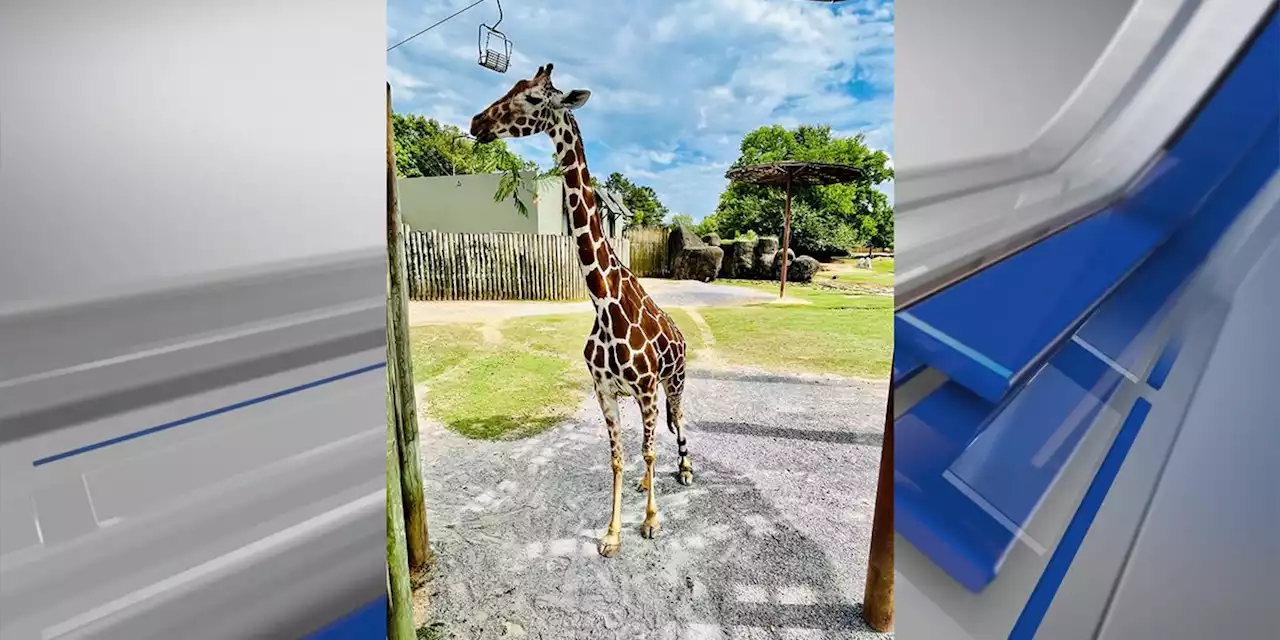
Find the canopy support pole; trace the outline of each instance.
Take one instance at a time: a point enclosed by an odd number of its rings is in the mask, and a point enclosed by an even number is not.
[[[784,298],[787,279],[788,262],[787,257],[789,249],[789,244],[791,224],[791,177],[788,172],[785,183],[785,197],[784,230],[781,252],[780,286],[779,299]]]

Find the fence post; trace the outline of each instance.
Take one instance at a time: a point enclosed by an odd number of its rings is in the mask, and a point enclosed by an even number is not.
[[[894,617],[894,467],[894,447],[893,443],[894,423],[892,378],[887,401],[883,440],[879,465],[877,489],[864,595],[863,616],[868,625],[876,631],[886,632],[892,629]]]
[[[386,537],[388,597],[388,640],[415,640],[411,580],[408,560],[400,475],[400,459],[397,432],[395,389],[392,371],[388,368],[386,395],[387,424],[386,441],[387,462],[386,483]]]
[[[409,565],[415,569],[427,566],[431,561],[418,448],[418,427],[408,330],[404,236],[398,200],[390,83],[387,83],[387,240],[389,273],[388,300],[388,377],[395,382],[397,439],[399,450],[399,474],[401,481]]]

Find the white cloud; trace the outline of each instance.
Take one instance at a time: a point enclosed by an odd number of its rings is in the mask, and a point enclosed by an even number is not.
[[[614,170],[653,187],[672,211],[686,211],[697,220],[712,212],[725,183],[723,172],[738,155],[739,140],[750,130],[769,124],[823,123],[844,134],[863,132],[871,145],[892,151],[893,1],[864,0],[833,5],[795,0],[546,0],[540,7],[525,2],[506,6],[501,28],[514,44],[511,72],[501,75],[477,66],[477,24],[496,21],[496,8],[484,3],[391,52],[388,71],[397,110],[423,114],[464,128],[472,116],[545,61],[556,63],[555,82],[560,89],[590,88],[592,100],[578,113],[593,174],[602,178]],[[398,41],[390,32],[411,33],[469,4],[471,0],[447,0],[428,5],[390,0],[388,45]],[[531,159],[547,162],[551,150],[542,136],[512,142],[512,148]]]

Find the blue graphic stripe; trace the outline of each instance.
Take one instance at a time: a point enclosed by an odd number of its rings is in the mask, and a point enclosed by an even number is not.
[[[313,634],[305,640],[385,640],[387,636],[387,616],[388,598],[384,596],[377,600],[346,616]]]
[[[1029,640],[1033,639],[1120,470],[1151,409],[1150,402],[1140,398],[1134,404],[1055,550],[1009,636],[1009,640]]]
[[[285,389],[173,421],[151,427],[35,460],[32,464],[36,467],[104,448],[217,416],[346,379],[359,375],[385,368],[387,362],[383,361],[378,363],[362,367],[318,380]]]
[[[1139,191],[1086,219],[911,306],[912,317],[899,313],[895,321],[895,348],[907,349],[955,382],[993,403],[999,403],[1023,381],[1014,378],[1034,374],[1054,345],[1139,268],[1178,231],[1193,227],[1198,231],[1183,235],[1181,257],[1167,260],[1174,269],[1191,270],[1203,257],[1192,253],[1212,246],[1200,238],[1214,238],[1236,217],[1235,200],[1256,194],[1249,184],[1269,164],[1274,166],[1277,107],[1280,103],[1280,23],[1273,17],[1172,145]],[[1118,351],[1142,330],[1121,313],[1099,320],[1100,324],[1080,337],[1111,359],[1127,367]],[[1152,298],[1183,274],[1155,272],[1143,276],[1151,282]]]
[[[988,370],[1003,378],[1011,377],[1013,372],[980,352],[968,346],[934,326],[920,319],[910,312],[904,311],[896,314],[896,318],[901,320],[905,323],[945,346],[957,352]]]
[[[1170,340],[1157,360],[1150,373],[1147,381],[1149,386],[1156,390],[1160,390],[1163,386],[1179,354],[1182,345],[1180,339],[1176,336]]]

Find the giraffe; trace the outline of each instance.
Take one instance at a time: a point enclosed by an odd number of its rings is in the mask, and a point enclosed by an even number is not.
[[[654,467],[655,463],[654,434],[658,416],[658,389],[665,390],[667,427],[676,436],[679,458],[677,480],[681,485],[692,485],[693,469],[687,446],[681,402],[685,377],[685,340],[672,318],[649,297],[635,276],[623,265],[604,236],[593,192],[579,128],[572,111],[584,105],[590,96],[589,90],[559,91],[551,82],[552,64],[540,67],[531,79],[520,79],[507,93],[472,119],[470,131],[480,145],[501,138],[513,138],[548,133],[563,173],[565,207],[570,214],[580,267],[596,317],[583,352],[609,435],[613,487],[611,515],[605,535],[598,540],[597,552],[607,558],[615,556],[621,549],[623,466],[618,398],[625,396],[635,397],[642,413],[644,474],[636,490],[647,492],[645,518],[640,529],[643,537],[650,540],[659,533],[660,523],[655,496]]]

